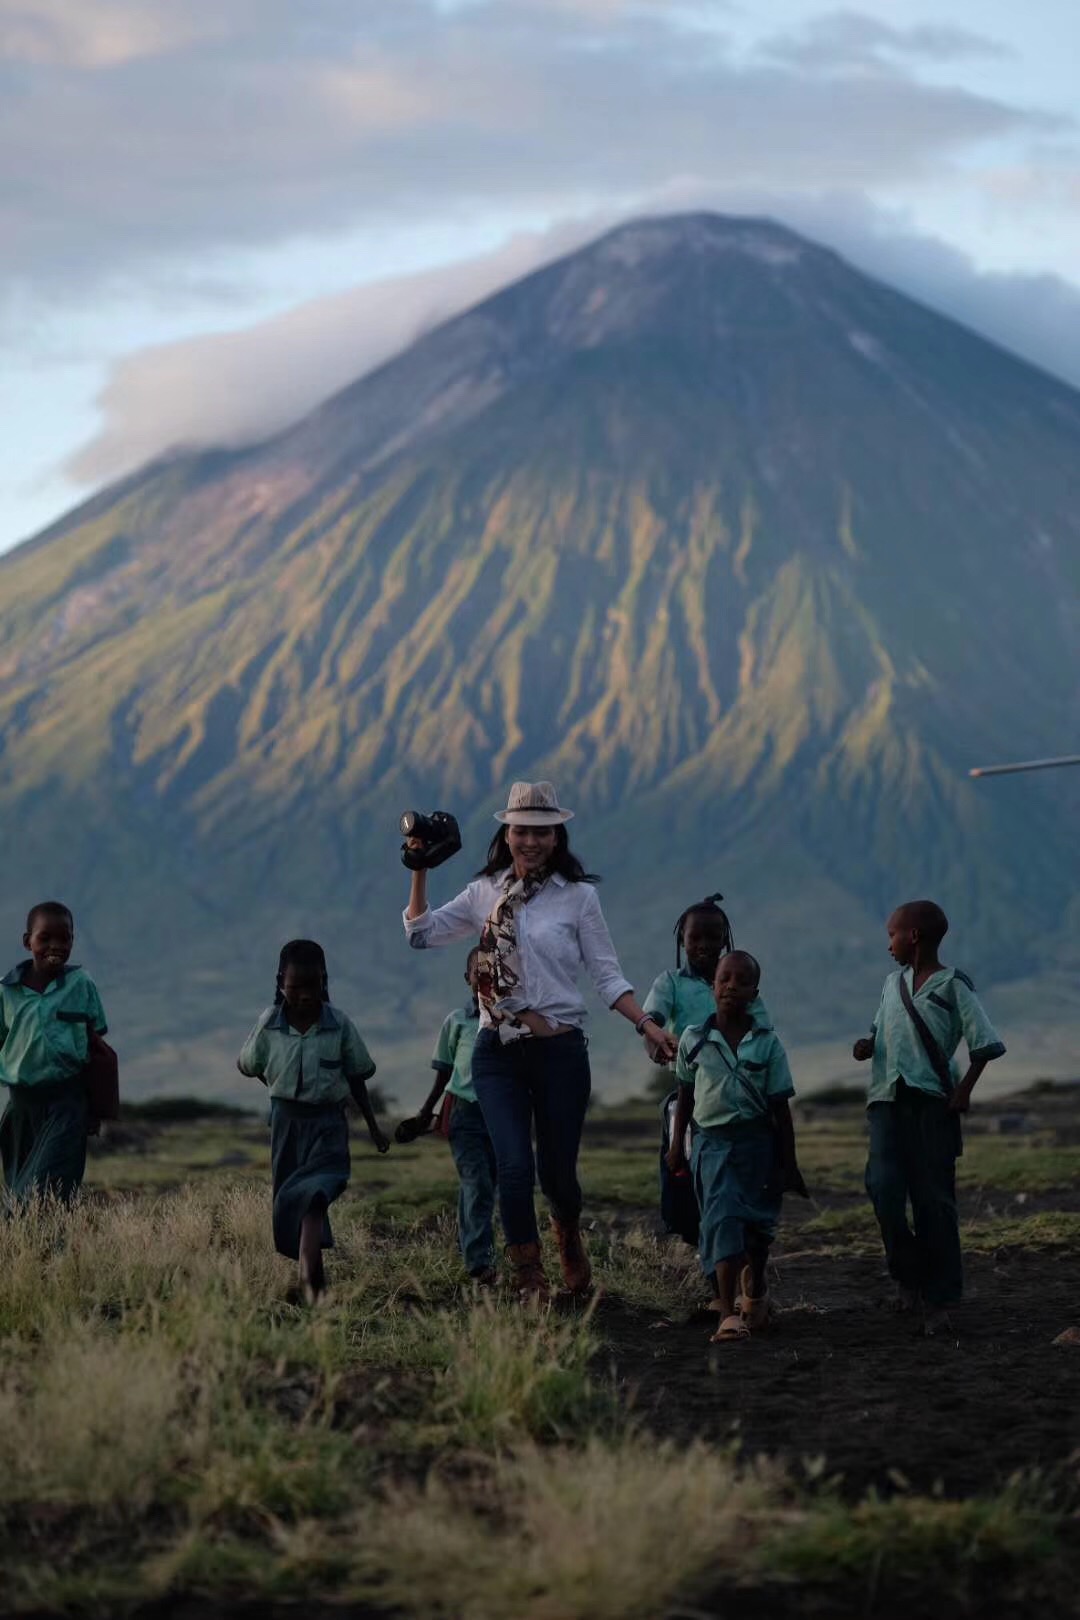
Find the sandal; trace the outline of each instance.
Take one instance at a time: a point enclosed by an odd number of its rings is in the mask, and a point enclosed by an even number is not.
[[[734,1314],[723,1319],[716,1331],[710,1338],[710,1343],[727,1342],[741,1342],[748,1341],[751,1336],[751,1331],[742,1315]]]
[[[756,1298],[751,1295],[752,1270],[749,1263],[742,1268],[739,1281],[739,1293],[735,1302],[736,1310],[747,1324],[748,1329],[756,1329],[766,1326],[771,1314],[771,1303],[768,1291]]]

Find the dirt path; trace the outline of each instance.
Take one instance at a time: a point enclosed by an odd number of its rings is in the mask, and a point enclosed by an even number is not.
[[[930,1341],[917,1335],[909,1319],[891,1314],[889,1283],[878,1260],[817,1257],[801,1251],[789,1262],[777,1251],[775,1271],[776,1328],[748,1345],[707,1345],[712,1321],[673,1320],[627,1311],[613,1301],[605,1310],[600,1328],[637,1411],[660,1433],[724,1443],[738,1438],[744,1455],[781,1455],[800,1467],[803,1459],[826,1457],[829,1475],[841,1475],[845,1493],[859,1494],[871,1485],[889,1491],[903,1478],[914,1488],[964,1495],[999,1487],[1018,1470],[1056,1470],[1080,1449],[1080,1349],[1052,1347],[1051,1339],[1068,1323],[1080,1320],[1080,1260],[1046,1253],[1012,1253],[1004,1263],[977,1256],[968,1264],[968,1298],[953,1319],[954,1332]]]

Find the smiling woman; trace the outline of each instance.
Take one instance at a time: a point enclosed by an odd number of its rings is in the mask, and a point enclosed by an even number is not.
[[[427,902],[426,871],[414,871],[404,921],[410,944],[421,949],[480,936],[479,984],[481,1027],[473,1053],[472,1080],[496,1156],[501,1218],[520,1299],[544,1303],[550,1295],[541,1257],[533,1194],[537,1174],[550,1207],[566,1290],[577,1296],[588,1293],[592,1275],[580,1232],[581,1194],[576,1163],[592,1081],[583,1026],[588,1013],[575,981],[583,962],[604,1002],[638,1027],[655,1021],[641,1008],[619,965],[590,875],[569,848],[565,825],[574,813],[561,808],[552,783],[514,783],[483,869],[460,895],[432,913]],[[674,1038],[659,1028],[655,1039],[669,1057],[675,1053]]]

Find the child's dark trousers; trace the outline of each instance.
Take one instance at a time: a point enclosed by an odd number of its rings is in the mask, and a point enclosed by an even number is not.
[[[495,1261],[493,1223],[496,1195],[496,1164],[495,1153],[479,1104],[454,1096],[446,1104],[452,1107],[449,1128],[449,1142],[460,1180],[458,1207],[459,1245],[466,1270],[472,1275],[492,1268]]]
[[[962,1294],[962,1267],[955,1184],[955,1162],[961,1147],[959,1117],[949,1110],[945,1101],[899,1082],[895,1101],[874,1103],[868,1109],[870,1143],[865,1183],[880,1227],[890,1273],[899,1286],[918,1291],[927,1304],[940,1308],[958,1302]],[[907,1218],[909,1201],[912,1215],[911,1226]]]

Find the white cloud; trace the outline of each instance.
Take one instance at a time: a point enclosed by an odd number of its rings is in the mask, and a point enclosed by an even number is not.
[[[101,431],[71,459],[68,471],[79,480],[94,481],[115,476],[177,444],[241,445],[269,435],[302,416],[323,399],[402,350],[423,331],[457,313],[521,275],[585,242],[599,226],[577,222],[537,235],[520,234],[495,252],[423,273],[381,281],[318,300],[248,329],[162,345],[126,357],[115,365],[99,401],[105,419]]]
[[[979,58],[1008,56],[1012,53],[987,35],[949,25],[925,24],[897,27],[853,10],[835,10],[812,18],[800,29],[768,39],[761,44],[761,54],[802,67],[832,72],[855,69],[896,72],[898,63],[909,60],[938,64]]]
[[[168,54],[197,42],[223,39],[229,34],[225,13],[214,6],[165,6],[145,0],[0,0],[0,62],[70,69],[101,69]]]
[[[241,247],[260,247],[428,214],[448,220],[464,207],[538,207],[555,214],[659,188],[679,174],[707,174],[717,185],[887,187],[937,175],[987,141],[1051,131],[1053,120],[993,97],[922,81],[913,65],[932,45],[924,30],[904,33],[845,13],[827,23],[814,62],[733,55],[713,26],[695,20],[701,7],[592,0],[494,0],[448,8],[429,0],[219,0],[198,5],[155,0],[0,0],[0,45],[8,91],[0,101],[0,284],[82,298],[99,283]],[[866,59],[894,58],[890,72],[865,73]]]
[[[69,471],[87,482],[113,477],[178,444],[240,445],[265,437],[298,419],[318,402],[399,351],[424,330],[475,303],[506,283],[577,247],[617,221],[617,215],[592,215],[567,221],[544,234],[516,237],[496,252],[436,271],[364,287],[313,303],[242,332],[172,344],[129,357],[116,366],[102,397],[103,428],[73,459]],[[669,186],[648,201],[646,212],[659,213],[713,207],[726,212],[769,215],[838,250],[860,268],[1080,386],[1080,288],[1058,278],[979,273],[961,252],[912,230],[865,199],[846,195],[801,196],[760,190],[725,189],[690,181]]]

